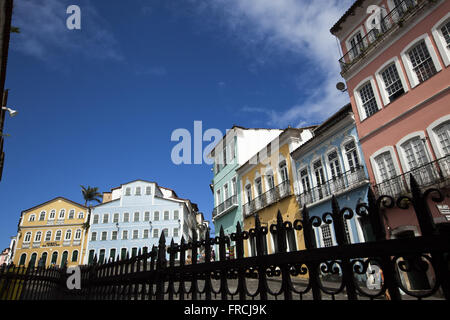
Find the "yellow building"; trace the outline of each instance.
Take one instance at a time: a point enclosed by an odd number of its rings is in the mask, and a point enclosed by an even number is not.
[[[300,209],[294,192],[293,183],[294,178],[290,153],[312,137],[312,127],[307,128],[287,128],[275,139],[267,145],[237,170],[242,188],[244,228],[247,231],[255,226],[255,214],[258,214],[262,226],[270,227],[271,224],[276,224],[277,214],[280,210],[284,221],[294,221],[301,218]],[[305,248],[303,236],[303,232],[293,231],[287,234],[288,251],[301,250]],[[269,232],[264,241],[265,253],[271,254],[276,252],[277,237]],[[255,239],[250,238],[244,246],[245,257],[256,255],[256,243]]]
[[[18,234],[16,238],[16,246],[13,258],[14,265],[21,265],[48,266],[53,265],[60,266],[67,262],[67,266],[74,266],[82,263],[85,254],[87,243],[87,231],[84,224],[88,221],[88,209],[82,205],[62,197],[58,197],[54,199],[26,210],[22,211],[19,226]]]

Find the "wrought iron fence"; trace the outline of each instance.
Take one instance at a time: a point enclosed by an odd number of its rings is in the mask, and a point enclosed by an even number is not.
[[[264,193],[252,200],[243,205],[243,213],[244,217],[248,217],[260,210],[290,195],[291,195],[290,183],[289,180],[286,180]]]
[[[173,300],[286,299],[313,300],[334,299],[384,299],[399,300],[409,297],[419,299],[429,298],[450,300],[450,235],[448,224],[435,225],[427,200],[429,196],[437,203],[445,198],[438,189],[429,189],[423,193],[412,174],[410,179],[412,195],[401,197],[415,212],[422,235],[414,238],[386,240],[386,231],[380,212],[381,208],[397,206],[408,209],[404,201],[397,201],[389,196],[375,197],[373,190],[369,190],[368,203],[358,204],[355,210],[339,207],[336,197],[332,198],[331,212],[324,212],[322,217],[310,217],[306,206],[303,207],[302,218],[294,221],[283,221],[281,213],[278,213],[276,225],[263,226],[255,214],[255,228],[243,231],[238,223],[234,234],[226,237],[222,228],[219,236],[200,241],[195,238],[187,244],[182,238],[180,245],[173,242],[167,247],[162,233],[158,246],[151,250],[126,259],[111,259],[106,263],[96,263],[81,267],[81,290],[67,290],[65,286],[65,269],[47,269],[12,267],[0,269],[0,299],[50,299],[135,300]],[[357,244],[349,244],[345,234],[344,219],[350,219],[355,215],[367,218],[375,238],[371,241]],[[324,223],[329,224],[336,234],[337,246],[317,248],[313,230]],[[292,232],[303,232],[305,250],[289,251],[287,243]],[[256,256],[244,257],[244,249],[249,239],[254,239],[256,246]],[[265,240],[269,234],[275,239],[276,253],[266,255]],[[226,247],[233,242],[236,248],[236,259],[227,259]],[[197,255],[200,249],[204,249],[205,257],[204,262],[198,263]],[[211,258],[213,245],[218,247],[218,258],[215,262]],[[187,261],[186,254],[192,255],[192,261]],[[330,277],[338,282],[326,282]]]
[[[394,8],[384,16],[379,17],[380,25],[380,29],[372,29],[349,49],[339,60],[342,73],[346,72],[354,64],[361,59],[370,48],[383,39],[386,34],[393,30],[395,26],[402,26],[405,21],[411,16],[415,14],[426,2],[433,2],[430,0],[403,0]]]

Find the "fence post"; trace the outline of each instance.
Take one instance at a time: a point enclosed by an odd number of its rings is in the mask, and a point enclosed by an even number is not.
[[[174,300],[174,275],[173,270],[175,262],[176,248],[176,246],[174,242],[174,239],[172,238],[169,249],[168,248],[169,256],[169,267],[170,269],[168,283],[168,300],[170,301]]]
[[[437,190],[433,189],[429,189],[423,195],[416,180],[412,174],[410,174],[410,181],[412,196],[412,201],[415,213],[417,217],[421,231],[422,236],[429,236],[438,235],[439,233],[430,210],[426,197],[430,193]],[[445,253],[432,250],[430,250],[431,257],[435,262],[436,281],[441,282],[441,288],[446,299],[450,301],[450,275],[448,269],[449,265],[445,258]],[[436,200],[443,200],[443,199],[440,193],[441,198]]]
[[[239,222],[237,222],[236,229],[235,241],[236,243],[236,253],[238,261],[242,261],[244,257],[244,235],[243,233]],[[238,284],[239,300],[246,300],[246,287],[245,268],[240,267],[238,270]]]
[[[223,226],[221,226],[219,236],[219,256],[221,263],[223,266],[220,272],[220,280],[221,286],[220,284],[221,298],[223,300],[228,300],[227,287],[227,269],[225,265],[226,257],[226,246],[227,240],[225,235],[224,232]]]
[[[192,228],[192,233],[193,237],[191,242],[192,248],[191,253],[192,251],[192,265],[196,265],[198,262],[198,250],[197,233],[195,229],[196,228]],[[197,275],[195,271],[193,271],[192,274],[191,290],[192,294],[192,300],[197,300],[198,298],[197,293],[198,295],[198,290]]]
[[[185,261],[186,247],[184,236],[182,236],[180,243],[180,270],[183,270],[185,265]],[[184,280],[184,273],[180,273],[179,278],[179,298],[182,302],[184,299],[184,295],[186,290]]]
[[[376,241],[381,241],[386,240],[386,233],[385,229],[384,224],[381,217],[381,210],[379,204],[371,187],[369,187],[368,194],[368,213],[371,224],[376,237]],[[380,257],[380,262],[385,284],[386,289],[389,295],[392,300],[401,300],[401,296],[399,291],[399,287],[397,283],[395,266],[388,255],[384,255]]]
[[[332,201],[332,215],[336,238],[338,245],[346,245],[347,241],[345,233],[344,222],[345,218],[341,212],[338,202],[335,196],[333,194]],[[345,284],[347,295],[349,300],[357,300],[357,296],[356,291],[352,267],[348,258],[343,258],[342,263],[343,283]]]
[[[279,253],[286,253],[287,251],[286,232],[282,217],[280,210],[278,210],[277,217],[276,231],[278,250]],[[289,269],[288,265],[281,266],[282,284],[284,295],[285,300],[292,300],[291,284],[290,277]]]
[[[265,233],[264,230],[261,226],[260,220],[258,214],[255,214],[255,230],[256,242],[257,256],[262,257],[265,255],[263,241],[263,237],[266,237],[267,229]],[[268,296],[267,295],[268,290],[267,286],[266,275],[266,264],[258,264],[258,286],[261,300],[267,300]]]
[[[157,285],[156,292],[156,299],[159,300],[164,300],[165,279],[166,259],[166,253],[165,236],[163,231],[162,233],[159,242],[158,252],[158,256],[156,269],[157,273],[156,284]]]
[[[303,220],[302,222],[305,245],[306,250],[315,249],[316,245],[315,238],[313,232],[313,226],[310,220],[308,208],[305,203],[302,212]],[[309,276],[309,280],[312,290],[313,300],[322,300],[321,291],[319,281],[319,271],[318,273],[319,263],[317,262],[313,262],[308,265]]]
[[[212,298],[212,291],[211,276],[211,272],[209,268],[208,267],[205,273],[205,299],[207,300],[211,300]],[[211,241],[209,228],[207,228],[205,239],[205,263],[210,264],[211,264]]]

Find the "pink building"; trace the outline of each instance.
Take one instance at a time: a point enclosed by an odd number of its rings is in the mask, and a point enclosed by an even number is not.
[[[3,250],[0,255],[0,267],[4,264],[9,264],[10,259],[10,252],[11,252],[10,248],[7,248]]]
[[[450,203],[450,98],[450,0],[357,0],[330,30],[339,40],[342,52],[341,73],[346,82],[355,118],[360,141],[373,187],[377,195],[386,194],[395,197],[409,194],[409,177],[411,172],[423,188],[438,187],[444,191],[445,200],[441,203],[430,202],[435,223],[445,223],[450,221],[449,207]],[[388,237],[395,238],[421,235],[415,213],[397,208],[386,209],[385,219]]]

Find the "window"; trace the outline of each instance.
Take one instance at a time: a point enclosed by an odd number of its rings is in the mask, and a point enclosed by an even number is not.
[[[40,221],[46,220],[45,219],[45,211],[43,211],[40,213],[39,220]]]
[[[261,196],[263,192],[262,187],[262,183],[261,178],[257,178],[255,182],[256,192],[256,197]]]
[[[50,220],[54,220],[55,219],[56,211],[57,210],[53,210],[50,212],[49,219]]]
[[[150,211],[149,213],[148,211],[144,213],[144,221],[149,221],[150,219]]]
[[[169,211],[164,211],[164,220],[169,220]]]
[[[284,182],[288,180],[289,178],[286,163],[286,161],[282,161],[279,166],[280,167],[281,181],[282,182]]]
[[[411,170],[427,163],[427,158],[425,149],[423,141],[418,137],[414,137],[401,145],[404,152],[408,169]]]
[[[93,224],[98,224],[99,222],[99,215],[94,215],[93,220]]]
[[[303,192],[307,192],[311,190],[309,178],[308,174],[308,170],[305,168],[300,171],[301,185],[302,183]]]
[[[235,195],[237,194],[237,180],[238,179],[234,178],[232,180],[232,194]]]
[[[70,210],[68,219],[69,218],[70,219],[74,219],[75,214],[75,210],[71,209],[73,210]]]
[[[155,211],[154,214],[154,221],[159,221],[159,211]]]
[[[53,251],[51,262],[51,264],[56,264],[57,262],[58,254],[59,253],[55,251],[54,253]]]
[[[174,228],[173,231],[173,237],[178,237],[179,235],[179,229],[178,228]]]
[[[91,237],[91,241],[96,241],[97,239],[97,232],[92,232]]]
[[[132,248],[131,258],[132,257],[136,257],[137,255],[137,248],[136,247]]]
[[[81,238],[81,233],[82,233],[81,229],[77,229],[75,235],[75,240],[80,240]]]
[[[42,232],[40,231],[38,231],[35,236],[34,242],[40,242],[41,240]]]
[[[146,188],[146,195],[151,195],[151,188],[152,187],[148,186]]]
[[[62,209],[59,214],[58,220],[59,219],[64,219],[65,217],[65,209]]]
[[[60,230],[58,230],[55,235],[55,241],[60,241],[62,236],[62,231]]]
[[[217,193],[217,204],[221,204],[222,203],[221,192],[220,190],[217,190],[216,195]]]
[[[250,202],[252,200],[251,185],[247,185],[245,189],[246,189],[247,202]]]
[[[103,223],[106,224],[109,222],[109,214],[104,214],[103,217]]]
[[[443,36],[446,43],[449,48],[450,46],[450,20],[449,20],[442,26],[440,30],[441,30]]]
[[[227,162],[227,146],[225,145],[223,149],[223,166],[226,166]]]
[[[101,265],[104,261],[105,257],[105,249],[101,249],[99,252],[99,256],[98,261]]]
[[[135,212],[134,214],[133,221],[135,222],[139,222],[139,212]]]
[[[328,154],[328,161],[330,168],[331,174],[331,178],[334,180],[341,175],[341,170],[337,152],[338,151],[334,151]]]
[[[159,236],[159,230],[157,229],[153,229],[153,238],[158,238]]]
[[[107,240],[107,232],[105,231],[104,230],[101,234],[101,240],[103,241]]]
[[[432,34],[445,66],[450,66],[450,13],[447,13],[443,18],[438,21],[432,29]]]
[[[74,250],[72,254],[72,260],[70,261],[74,262],[77,262],[78,258],[78,251],[76,250]]]
[[[19,266],[24,265],[25,265],[26,261],[26,254],[24,253],[20,256],[19,265]]]
[[[350,55],[351,59],[353,59],[357,57],[361,52],[361,51],[364,47],[363,41],[362,40],[362,36],[361,32],[358,31],[354,36],[352,36],[348,42],[351,48],[350,49]]]
[[[33,253],[31,256],[31,258],[29,262],[29,265],[27,266],[31,267],[35,267],[35,265],[37,257],[37,253]]]
[[[148,239],[149,237],[149,230],[147,229],[146,228],[143,232],[143,237],[144,239]]]
[[[359,92],[359,98],[360,96],[362,106],[365,113],[365,117],[369,117],[376,113],[379,110],[378,107],[375,96],[373,91],[371,82],[369,81],[360,88],[358,92]]]
[[[66,231],[65,236],[65,240],[71,240],[72,232],[70,229]]]
[[[392,154],[388,151],[385,152],[379,155],[374,158],[378,169],[380,180],[380,182],[386,181],[396,176],[396,172],[394,164],[391,155]]]
[[[29,243],[31,240],[31,234],[32,236],[31,232],[27,232],[25,235],[24,239],[24,243]]]
[[[180,211],[176,210],[175,209],[173,219],[176,220],[180,219],[179,218],[179,212]]]
[[[51,241],[52,232],[51,231],[48,231],[46,232],[45,241]]]
[[[275,186],[273,174],[272,172],[266,175],[267,186],[267,190],[270,190],[274,188]]]
[[[322,161],[319,159],[313,163],[313,167],[314,173],[316,180],[316,185],[319,186],[325,184],[325,178],[323,169],[322,165]]]
[[[34,215],[30,215],[29,220],[29,222],[34,222],[35,220],[35,215],[33,214]]]
[[[421,83],[425,81],[435,74],[437,71],[430,55],[427,47],[424,40],[422,40],[416,45],[408,51],[408,55],[414,71],[418,79],[419,83]]]
[[[167,238],[168,238],[169,232],[168,234],[168,229],[166,228],[161,231],[164,233],[164,237]]]
[[[112,231],[112,235],[111,240],[117,240],[117,236],[118,232],[116,231]]]
[[[42,265],[43,266],[45,267],[46,265],[47,256],[48,256],[47,252],[44,252],[41,257]]]
[[[141,194],[141,187],[136,187],[135,191],[135,195],[140,196]]]
[[[225,184],[224,187],[224,198],[226,201],[229,197],[229,191],[228,184]]]
[[[123,260],[127,258],[127,250],[126,248],[122,248],[121,251],[121,259]]]
[[[131,194],[131,188],[129,187],[128,186],[125,190],[125,196],[130,196]]]
[[[405,91],[396,66],[395,62],[393,62],[382,71],[381,74],[385,91],[386,91],[389,102],[393,101],[403,94]]]
[[[352,141],[347,143],[344,147],[346,156],[350,171],[353,172],[360,167],[360,163],[357,150],[356,147],[355,141]]]
[[[445,156],[450,154],[450,121],[447,121],[447,122],[443,124],[438,126],[434,131],[435,131],[441,152],[442,156]]]
[[[113,217],[113,223],[118,223],[119,221],[119,213],[115,213]]]
[[[322,238],[323,246],[325,247],[329,247],[333,246],[333,242],[331,232],[330,225],[326,224],[322,224],[321,229],[322,234]]]
[[[133,230],[133,239],[138,239],[139,235],[139,231],[137,230]]]
[[[125,212],[127,213],[124,213],[123,222],[129,222],[129,213]]]
[[[79,212],[78,217],[78,219],[83,219],[84,217],[84,213],[83,212]]]
[[[123,240],[127,240],[128,238],[128,231],[126,230],[124,230],[122,234],[122,238]]]
[[[95,250],[90,250],[89,253],[88,259],[88,263],[90,266],[93,262],[95,253]]]
[[[117,249],[114,248],[110,249],[110,253],[109,256],[111,260],[112,258],[113,262],[116,258],[116,250]]]

